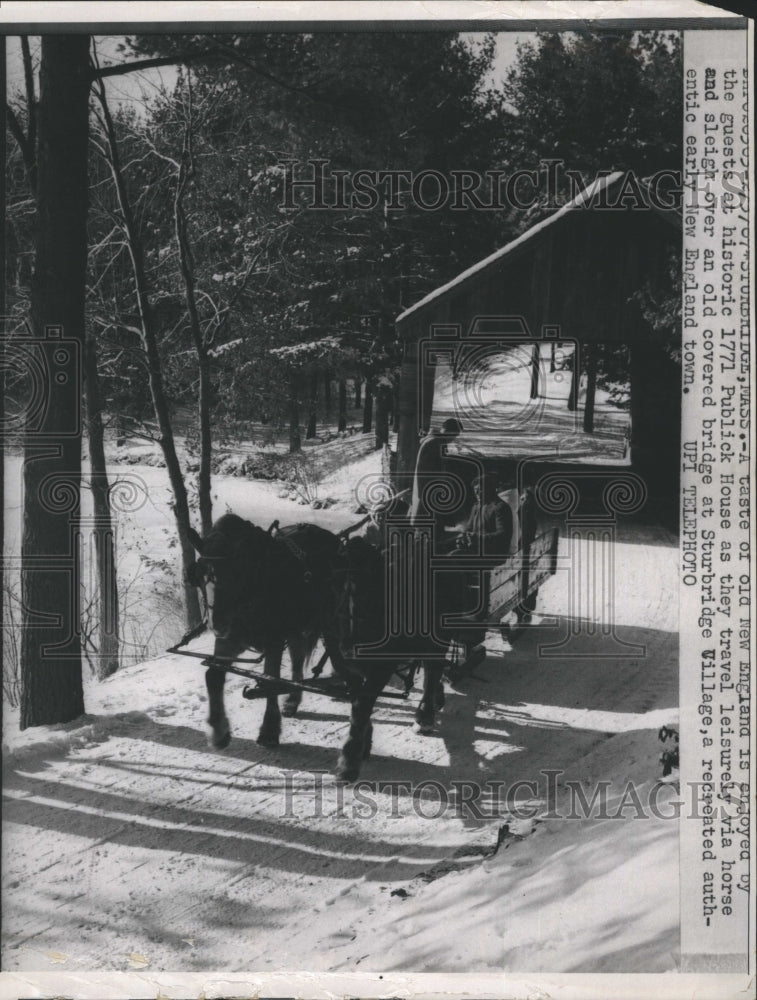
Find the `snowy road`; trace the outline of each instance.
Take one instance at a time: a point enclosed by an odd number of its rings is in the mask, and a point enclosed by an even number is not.
[[[205,695],[201,667],[173,656],[128,669],[87,691],[87,724],[4,735],[3,966],[6,970],[340,969],[461,971],[546,968],[558,970],[674,968],[677,928],[677,824],[556,820],[512,828],[529,835],[482,862],[481,850],[494,848],[503,819],[470,816],[451,783],[536,781],[541,796],[547,768],[588,784],[605,778],[619,795],[628,779],[646,787],[659,776],[657,728],[676,720],[678,679],[675,594],[676,553],[671,539],[647,537],[625,547],[620,639],[642,647],[642,653],[622,659],[603,658],[593,636],[578,637],[573,658],[540,657],[538,645],[553,642],[566,628],[563,590],[555,577],[541,593],[540,611],[556,615],[555,629],[531,629],[510,649],[490,643],[491,654],[476,676],[449,690],[437,735],[423,738],[412,730],[416,693],[409,702],[385,702],[376,715],[374,755],[362,774],[370,785],[358,790],[337,786],[330,773],[346,733],[347,706],[307,694],[299,718],[284,721],[284,745],[274,752],[254,743],[263,704],[240,699],[241,679],[229,679],[227,703],[235,738],[225,753],[210,752],[204,738]],[[448,805],[442,812],[417,786],[431,780]],[[582,902],[581,893],[602,891],[603,906]]]

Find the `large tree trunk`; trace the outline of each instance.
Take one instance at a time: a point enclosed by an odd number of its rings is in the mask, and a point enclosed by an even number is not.
[[[330,416],[332,410],[331,374],[331,373],[327,368],[323,374],[324,395],[325,413]]]
[[[92,337],[88,336],[85,343],[84,368],[88,440],[91,471],[91,488],[93,497],[95,548],[97,565],[98,601],[98,648],[96,662],[97,677],[101,680],[116,672],[119,665],[119,612],[116,555],[111,512],[109,485],[105,456],[101,401],[98,380],[96,350]]]
[[[356,409],[362,405],[361,389],[362,387],[362,382],[359,377],[354,379],[355,407]]]
[[[371,380],[367,379],[365,383],[363,410],[363,418],[362,427],[363,433],[369,433],[372,427],[373,417],[373,394]]]
[[[164,387],[162,368],[153,313],[149,298],[141,242],[136,228],[121,169],[117,143],[103,85],[98,94],[103,111],[110,157],[109,163],[115,187],[134,278],[142,344],[147,360],[148,378],[153,407],[160,432],[160,442],[173,495],[173,508],[178,530],[182,559],[186,620],[190,629],[202,620],[197,589],[191,582],[190,571],[195,561],[195,551],[189,536],[191,521],[187,493],[173,435],[169,406]]]
[[[309,408],[308,421],[306,429],[306,439],[310,440],[316,438],[317,426],[317,404],[318,382],[318,374],[317,370],[313,370],[310,377],[310,385]]]
[[[347,394],[346,383],[344,379],[340,379],[338,383],[338,406],[339,410],[338,417],[338,431],[345,431],[347,424]]]
[[[86,268],[87,264],[89,36],[72,34],[42,36],[34,278],[31,293],[31,320],[40,358],[46,359],[48,376],[42,389],[47,404],[39,415],[39,424],[25,428],[24,515],[22,550],[22,589],[23,601],[21,727],[68,722],[84,712],[79,614],[78,536],[81,475],[81,397],[78,384],[83,340]]]
[[[586,394],[583,419],[583,428],[585,432],[594,432],[594,419],[595,399],[597,368],[597,345],[593,344],[587,347],[587,381]]]

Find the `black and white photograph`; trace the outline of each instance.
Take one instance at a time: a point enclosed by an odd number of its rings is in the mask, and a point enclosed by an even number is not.
[[[3,4],[2,447],[2,915],[0,997],[381,996],[743,996],[754,974],[753,737],[753,432],[750,391],[753,342],[752,20],[702,2],[391,4]]]

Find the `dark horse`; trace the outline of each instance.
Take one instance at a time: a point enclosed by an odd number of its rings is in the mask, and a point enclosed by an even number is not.
[[[415,714],[420,733],[433,732],[436,710],[444,705],[444,690],[442,681],[443,661],[429,657],[433,650],[427,637],[420,635],[391,635],[388,628],[389,618],[387,605],[392,596],[388,587],[388,564],[393,556],[382,552],[362,538],[349,539],[345,546],[347,600],[340,630],[342,648],[350,651],[363,679],[353,692],[349,736],[339,759],[338,775],[346,780],[353,781],[358,777],[361,761],[370,755],[372,736],[371,716],[376,700],[400,665],[413,672],[422,665],[424,678],[422,696]],[[382,648],[380,656],[371,649],[376,646]]]
[[[233,659],[250,647],[264,655],[264,673],[278,679],[284,647],[289,648],[294,680],[302,680],[304,662],[322,636],[326,649],[341,665],[336,631],[339,590],[334,571],[338,561],[339,539],[330,532],[313,525],[296,525],[273,534],[231,513],[220,517],[204,540],[193,532],[192,541],[200,556],[196,564],[194,581],[204,592],[209,624],[216,636],[214,656]],[[225,672],[211,666],[206,673],[212,744],[219,749],[228,745],[231,736],[223,700]],[[267,697],[266,710],[257,741],[265,747],[278,746],[282,722],[277,696]],[[299,705],[302,693],[294,689],[285,700],[284,714],[293,716]]]
[[[382,656],[352,656],[356,645],[380,643],[386,636],[386,558],[363,538],[344,539],[313,524],[296,524],[272,533],[230,513],[220,518],[203,540],[194,532],[192,540],[199,554],[194,582],[204,590],[210,626],[216,634],[214,656],[233,659],[250,647],[264,655],[264,673],[278,679],[285,645],[289,649],[294,681],[302,681],[304,664],[319,638],[351,701],[350,731],[338,764],[338,777],[351,781],[357,778],[362,760],[370,755],[372,730],[371,715],[375,702],[407,652],[423,654],[422,641],[409,650],[406,642],[393,657],[391,643],[385,645]],[[231,733],[224,705],[225,671],[211,666],[206,672],[212,745],[220,749],[229,745]],[[432,729],[435,709],[443,703],[442,663],[426,663],[423,695],[416,716],[422,732]],[[266,747],[278,746],[281,730],[281,714],[276,694],[269,695],[257,742]],[[301,691],[294,689],[284,701],[284,715],[295,715],[301,699]]]

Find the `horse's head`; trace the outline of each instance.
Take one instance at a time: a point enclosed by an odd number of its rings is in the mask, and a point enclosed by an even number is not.
[[[219,638],[244,637],[260,589],[266,563],[272,543],[271,535],[261,528],[233,514],[226,514],[216,521],[209,533],[203,538],[190,529],[190,539],[199,556],[194,566],[191,582],[203,592],[210,627]]]

